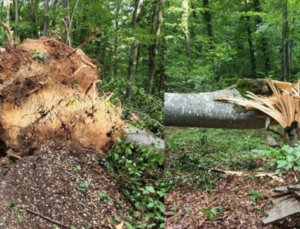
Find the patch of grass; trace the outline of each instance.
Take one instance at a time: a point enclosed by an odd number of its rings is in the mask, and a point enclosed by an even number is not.
[[[265,166],[258,162],[258,156],[251,151],[257,149],[265,150],[269,148],[266,138],[267,135],[273,135],[268,131],[263,129],[255,130],[242,130],[220,129],[190,128],[180,128],[168,127],[166,130],[166,142],[167,166],[165,172],[166,179],[172,180],[179,186],[188,188],[192,187],[205,189],[212,192],[216,177],[217,179],[221,175],[209,169],[218,168],[224,170],[243,170],[250,171]]]

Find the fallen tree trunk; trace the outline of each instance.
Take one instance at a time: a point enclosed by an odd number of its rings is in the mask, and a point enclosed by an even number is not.
[[[247,111],[244,107],[233,104],[213,100],[215,97],[222,96],[233,98],[245,99],[235,87],[231,87],[226,89],[218,91],[195,94],[189,94],[167,93],[165,95],[165,125],[168,126],[196,127],[217,128],[244,129],[253,129],[264,128],[266,122],[265,115],[257,110]]]

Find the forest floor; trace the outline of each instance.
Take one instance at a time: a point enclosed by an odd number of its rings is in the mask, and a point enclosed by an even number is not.
[[[105,170],[99,165],[99,154],[93,151],[81,151],[74,147],[72,142],[50,142],[41,145],[29,155],[24,157],[20,160],[14,162],[6,157],[2,157],[0,168],[0,228],[11,229],[36,228],[50,229],[69,228],[75,229],[102,228],[110,228],[120,223],[121,219],[125,218],[126,209],[130,204],[121,199],[122,195],[119,191],[119,187],[114,178],[107,174]]]
[[[252,149],[268,149],[268,144],[265,137],[272,134],[264,130],[219,130],[192,128],[167,128],[166,133],[166,155],[167,159],[166,172],[166,178],[175,181],[173,187],[165,198],[165,229],[203,228],[208,229],[226,228],[255,229],[258,221],[263,217],[266,210],[270,209],[272,205],[270,195],[270,190],[275,187],[293,184],[297,182],[295,177],[300,175],[293,172],[282,173],[282,181],[276,180],[269,177],[255,177],[256,172],[272,172],[272,168],[269,167],[267,159],[254,157]],[[264,228],[300,228],[300,222],[299,215],[294,215]],[[242,176],[228,175],[212,171],[215,168],[222,170],[238,171],[248,175]]]

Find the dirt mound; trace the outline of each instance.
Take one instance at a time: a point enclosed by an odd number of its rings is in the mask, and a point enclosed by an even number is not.
[[[123,209],[128,205],[120,199],[121,194],[118,191],[118,185],[98,164],[98,154],[95,152],[79,152],[70,144],[66,143],[60,144],[47,142],[47,144],[42,145],[35,151],[33,155],[25,157],[21,160],[11,165],[0,165],[0,228],[6,229],[41,228],[71,228],[72,226],[76,228],[113,228],[108,225],[116,225],[117,221],[125,218]]]
[[[80,50],[76,51],[65,45],[60,40],[43,37],[38,40],[27,39],[25,43],[15,48],[9,48],[0,54],[0,144],[2,149],[12,148],[16,151],[29,152],[33,140],[43,141],[47,139],[55,139],[70,140],[79,144],[83,147],[99,150],[107,147],[114,139],[114,130],[119,129],[122,124],[120,117],[120,109],[107,107],[105,98],[99,98],[95,84],[99,77],[96,66],[96,61],[89,58]]]

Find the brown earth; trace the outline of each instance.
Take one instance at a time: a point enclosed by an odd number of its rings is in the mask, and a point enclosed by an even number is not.
[[[99,98],[95,85],[99,77],[96,66],[96,61],[89,58],[80,50],[69,55],[74,50],[57,39],[42,37],[38,40],[27,39],[22,45],[15,48],[7,48],[6,51],[0,53],[0,137],[2,148],[9,149],[25,154],[30,151],[31,142],[37,140],[41,142],[47,139],[58,139],[75,141],[84,147],[98,150],[107,148],[114,139],[113,134],[114,130],[119,129],[122,125],[119,108],[109,108],[106,104],[105,98]]]
[[[270,195],[270,189],[287,184],[295,184],[294,173],[289,173],[283,176],[284,182],[275,181],[270,178],[255,178],[254,175],[249,177],[240,177],[224,175],[222,178],[215,180],[215,189],[210,193],[200,189],[194,190],[191,184],[190,188],[185,187],[184,189],[179,187],[175,190],[167,194],[165,198],[165,228],[168,229],[221,229],[225,228],[240,229],[257,229],[257,223],[264,215],[266,210],[270,209],[272,205]],[[300,228],[299,214],[296,214],[281,221],[263,228],[269,229],[273,228],[278,229],[282,228],[287,229]],[[262,196],[253,200],[250,192],[257,190]]]
[[[129,204],[122,200],[118,185],[113,177],[109,176],[99,164],[98,158],[106,154],[113,144],[116,136],[122,134],[123,122],[120,118],[121,108],[110,105],[109,98],[99,97],[96,85],[99,78],[95,60],[90,59],[80,49],[73,53],[74,49],[70,48],[57,39],[42,37],[37,40],[28,39],[21,45],[0,50],[0,229],[47,228],[111,228],[125,219],[125,212]]]
[[[122,200],[118,185],[114,179],[107,174],[99,165],[99,154],[94,151],[78,150],[69,142],[56,143],[47,141],[46,144],[40,145],[38,149],[32,152],[33,155],[27,156],[14,163],[8,165],[4,160],[0,166],[0,229],[16,229],[33,228],[38,229],[69,228],[74,227],[78,229],[85,228],[112,228],[113,225],[117,225],[119,220],[125,219],[125,213],[126,207],[130,205]],[[85,183],[89,186],[80,191],[80,185]]]

